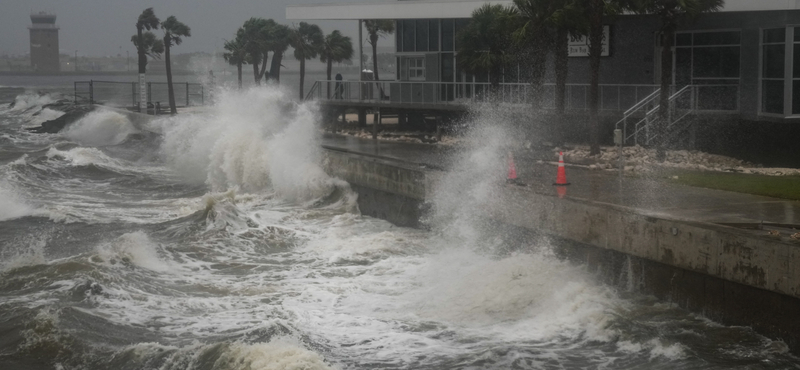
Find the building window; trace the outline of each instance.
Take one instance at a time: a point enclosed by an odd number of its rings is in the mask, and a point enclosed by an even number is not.
[[[674,83],[678,89],[687,85],[702,85],[698,90],[698,108],[706,110],[736,110],[738,106],[738,88],[740,76],[741,42],[741,36],[740,31],[704,31],[682,33],[676,34]]]
[[[425,61],[424,57],[409,57],[408,60],[408,79],[414,81],[425,81]]]
[[[784,104],[786,44],[786,28],[764,29],[762,35],[761,62],[762,66],[761,71],[761,109],[762,113],[784,114]]]
[[[793,32],[793,45],[792,82],[792,115],[800,114],[800,27],[794,27]]]

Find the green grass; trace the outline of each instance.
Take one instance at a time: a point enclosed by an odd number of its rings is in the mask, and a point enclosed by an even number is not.
[[[794,200],[800,200],[800,176],[774,176],[704,171],[678,170],[668,170],[665,174],[670,182],[692,186],[751,194]]]

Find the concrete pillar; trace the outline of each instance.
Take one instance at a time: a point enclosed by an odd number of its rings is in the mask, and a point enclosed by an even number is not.
[[[406,127],[407,119],[407,114],[403,112],[398,112],[398,128],[401,129],[402,129]]]
[[[358,126],[361,127],[366,127],[366,108],[358,108]]]

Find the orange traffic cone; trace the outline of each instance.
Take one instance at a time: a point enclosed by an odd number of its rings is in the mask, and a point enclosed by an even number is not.
[[[570,184],[566,179],[565,169],[563,156],[563,152],[559,152],[559,161],[558,166],[557,177],[556,182],[552,185],[559,186],[563,186],[570,185]]]
[[[517,179],[516,167],[515,166],[513,155],[511,152],[508,152],[508,170],[507,183],[516,183]]]

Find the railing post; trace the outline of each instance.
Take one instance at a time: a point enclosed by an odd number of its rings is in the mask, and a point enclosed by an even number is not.
[[[76,80],[74,83],[74,93],[73,95],[74,99],[74,103],[77,104],[77,86],[78,82]]]
[[[189,84],[190,83],[186,82],[186,106],[188,107],[190,102],[189,101]]]
[[[136,96],[135,90],[136,92],[135,83],[136,82],[131,82],[132,92],[132,104],[134,108],[136,105]]]
[[[93,80],[90,80],[89,84],[90,88],[90,104],[94,104],[93,95]]]

